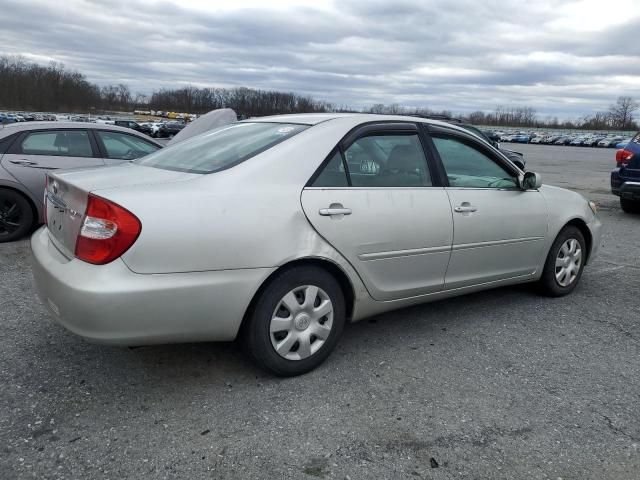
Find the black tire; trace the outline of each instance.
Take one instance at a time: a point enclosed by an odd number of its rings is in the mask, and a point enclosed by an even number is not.
[[[17,240],[26,235],[32,227],[34,222],[34,213],[27,199],[21,194],[13,190],[7,189],[0,189],[0,243],[3,243]]]
[[[344,295],[340,286],[333,276],[323,269],[312,266],[302,266],[285,270],[276,276],[261,293],[247,319],[248,324],[244,325],[241,339],[245,350],[258,366],[280,376],[295,376],[311,371],[319,365],[328,357],[335,347],[343,331],[346,313]],[[290,292],[298,288],[302,288],[309,285],[319,287],[328,297],[333,308],[333,316],[329,334],[316,351],[306,358],[294,360],[288,359],[279,354],[272,343],[272,336],[270,329],[272,319],[283,298]],[[295,327],[291,330],[296,334]],[[312,343],[318,341],[317,337]],[[284,338],[288,338],[288,332]]]
[[[539,281],[539,285],[541,292],[545,295],[553,297],[558,297],[566,295],[572,292],[577,285],[582,275],[587,254],[586,243],[582,233],[576,226],[566,226],[559,233],[551,247],[547,256],[541,279]],[[563,267],[556,267],[556,259],[559,257],[561,248],[572,239],[576,240],[580,246],[581,252],[581,260],[578,271],[575,275],[575,278],[567,285],[563,286],[556,277],[556,270]]]
[[[640,213],[640,202],[620,197],[620,201],[621,209],[626,213]]]

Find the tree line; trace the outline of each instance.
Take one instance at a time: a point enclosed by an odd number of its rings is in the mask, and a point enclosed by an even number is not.
[[[639,124],[635,121],[635,114],[640,108],[640,104],[630,97],[622,95],[608,110],[586,115],[577,119],[560,121],[557,117],[548,116],[542,119],[533,107],[512,107],[498,106],[491,112],[475,111],[465,115],[456,115],[447,110],[435,111],[425,108],[406,107],[396,104],[387,105],[381,104],[374,105],[368,109],[366,113],[425,116],[435,118],[441,117],[455,118],[464,122],[479,126],[565,129],[602,130],[640,130]]]
[[[260,116],[283,113],[328,112],[350,112],[357,111],[345,106],[338,106],[294,93],[244,88],[198,88],[190,86],[172,89],[162,89],[149,95],[139,93],[133,94],[126,84],[100,86],[91,82],[82,73],[66,69],[62,64],[53,62],[48,65],[41,65],[27,61],[20,57],[0,56],[0,108],[8,110],[22,110],[52,112],[80,112],[85,113],[111,111],[153,110],[195,113],[203,113],[220,108],[232,108],[242,117]],[[477,111],[457,117],[475,125],[510,127],[535,127],[602,130],[630,130],[639,129],[634,117],[640,106],[632,97],[622,96],[606,111],[601,111],[573,120],[559,121],[557,117],[540,117],[534,108],[525,106],[517,107],[498,106],[491,112]],[[376,104],[362,111],[371,113],[455,117],[451,111],[433,111],[424,107],[411,108],[395,104]]]
[[[242,87],[229,89],[221,88],[197,88],[189,86],[184,88],[174,89],[163,89],[151,95],[148,104],[149,109],[154,110],[199,113],[205,113],[212,110],[222,108],[231,108],[242,117],[261,116],[282,113],[298,113],[325,112],[335,110],[331,104],[315,100],[311,97],[298,95],[294,93],[251,89]]]
[[[84,74],[66,69],[59,62],[44,66],[29,62],[19,57],[0,56],[0,108],[8,110],[20,110],[50,112],[79,112],[84,113],[106,111],[131,111],[135,109],[201,113],[220,108],[232,108],[241,116],[261,116],[282,113],[323,112],[334,110],[331,104],[293,93],[242,88],[203,88],[187,87],[175,89],[161,89],[148,96],[141,93],[133,94],[127,85],[122,84],[102,86],[89,82]]]

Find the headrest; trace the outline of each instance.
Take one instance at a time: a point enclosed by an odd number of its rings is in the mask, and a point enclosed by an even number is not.
[[[414,145],[395,145],[391,151],[387,163],[387,170],[395,170],[403,172],[415,172],[419,167],[421,161],[423,161]]]

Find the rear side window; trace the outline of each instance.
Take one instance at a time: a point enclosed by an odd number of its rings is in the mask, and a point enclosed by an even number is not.
[[[155,153],[136,161],[142,165],[183,172],[207,174],[212,173],[232,167],[288,139],[307,128],[307,125],[258,122],[254,123],[242,122],[223,126],[160,150]]]
[[[344,151],[347,173],[339,152],[334,155],[317,176],[311,186],[316,187],[422,187],[433,186],[426,158],[418,134],[397,133],[381,134],[376,133],[360,137]]]
[[[93,157],[93,152],[87,131],[81,130],[69,130],[67,131],[43,131],[33,132],[27,135],[22,142],[20,148],[20,153],[27,155],[41,155],[58,156],[81,157]]]
[[[432,185],[426,159],[419,138],[417,134],[388,134],[386,135],[372,135],[359,138],[345,151],[352,186],[357,187],[419,187]]]
[[[348,182],[347,175],[345,171],[340,152],[337,150],[331,159],[316,178],[311,186],[316,187],[348,187]]]
[[[96,132],[104,147],[107,158],[112,159],[133,160],[157,151],[159,147],[135,136],[117,132],[96,131]]]

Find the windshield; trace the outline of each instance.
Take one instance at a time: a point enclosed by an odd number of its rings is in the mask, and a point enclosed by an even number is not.
[[[232,167],[276,145],[306,129],[308,125],[258,122],[254,123],[246,122],[241,122],[216,128],[208,132],[176,144],[139,159],[135,163],[147,166],[182,172],[208,174]]]

